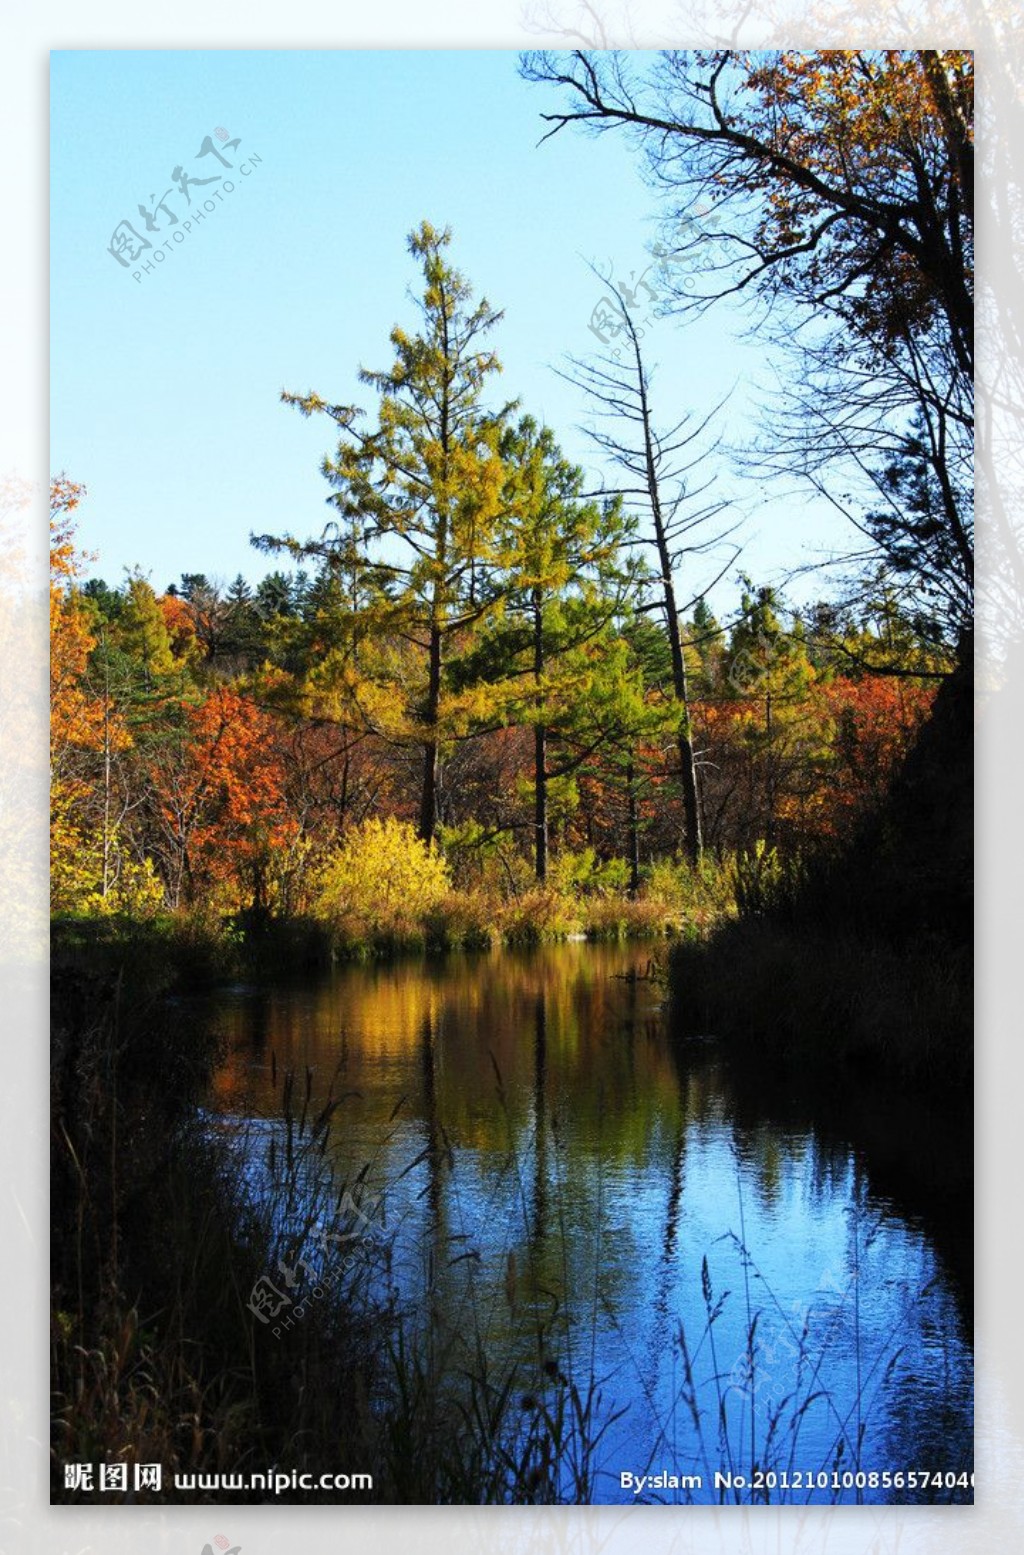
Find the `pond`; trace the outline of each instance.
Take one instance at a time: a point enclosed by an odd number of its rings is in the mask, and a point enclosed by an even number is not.
[[[867,1108],[891,1149],[876,1149],[839,1109],[801,1105],[787,1088],[745,1081],[712,1042],[671,1042],[662,987],[646,947],[573,944],[341,969],[317,981],[217,994],[213,1011],[227,1043],[207,1107],[244,1140],[252,1194],[268,1194],[302,1112],[311,1119],[334,1098],[325,1130],[333,1182],[346,1190],[353,1249],[366,1249],[374,1296],[392,1301],[410,1331],[450,1377],[481,1364],[513,1382],[522,1415],[545,1408],[576,1436],[559,1464],[558,1498],[613,1503],[637,1501],[956,1502],[973,1500],[969,1225],[951,1226],[950,1198],[929,1199],[918,1158],[903,1170],[899,1142],[935,1132],[913,1096]]]

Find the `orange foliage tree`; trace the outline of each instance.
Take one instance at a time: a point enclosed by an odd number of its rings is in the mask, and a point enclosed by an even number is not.
[[[881,803],[931,708],[937,690],[934,683],[871,675],[860,678],[842,677],[813,689],[809,711],[828,743],[829,755],[821,779],[798,813],[801,826],[810,835],[837,836],[869,808]]]
[[[74,588],[84,562],[76,548],[74,514],[85,489],[62,476],[52,481],[50,492],[50,572],[49,595],[50,627],[51,894],[55,908],[64,909],[75,906],[95,885],[81,865],[85,842],[81,809],[90,794],[89,785],[76,769],[81,749],[97,749],[100,738],[99,712],[85,692],[84,677],[95,639],[90,634],[87,615]]]
[[[842,676],[812,684],[767,734],[762,711],[750,700],[724,700],[701,707],[701,736],[714,751],[714,775],[707,785],[708,829],[716,843],[750,848],[760,838],[792,848],[845,835],[862,814],[883,800],[934,701],[935,685],[912,679],[867,675],[858,678]]]
[[[272,853],[292,841],[299,828],[288,812],[277,721],[243,693],[223,685],[197,704],[185,704],[174,736],[155,744],[148,760],[154,822],[160,837],[160,861],[172,906],[204,901],[231,911],[247,905],[266,907]]]
[[[92,615],[77,585],[88,557],[76,548],[74,514],[85,488],[62,476],[52,482],[50,497],[50,605],[51,903],[54,911],[77,913],[146,912],[158,906],[163,895],[151,861],[123,827],[128,804],[118,782],[117,761],[134,744],[127,720],[103,676],[95,679],[90,671],[97,644]]]

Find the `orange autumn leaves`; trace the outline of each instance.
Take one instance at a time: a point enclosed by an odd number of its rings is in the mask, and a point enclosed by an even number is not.
[[[759,835],[774,827],[777,835],[801,844],[838,838],[848,832],[860,816],[882,801],[931,708],[936,688],[933,682],[866,674],[859,678],[841,676],[811,684],[797,701],[776,704],[768,727],[764,703],[756,699],[721,700],[703,705],[699,712],[700,742],[713,751],[721,786],[730,789],[737,807],[759,820],[754,829]]]
[[[765,195],[756,240],[759,251],[784,256],[777,269],[783,283],[846,304],[843,312],[859,334],[890,346],[909,329],[928,330],[944,307],[956,318],[959,304],[952,277],[965,266],[965,216],[972,210],[973,54],[964,50],[887,50],[792,51],[737,56],[746,66],[745,130],[767,152],[757,171],[748,172],[749,183]]]
[[[56,912],[135,913],[200,901],[231,912],[268,893],[273,855],[293,840],[298,825],[288,814],[280,722],[237,687],[217,686],[204,693],[180,670],[194,656],[194,635],[182,601],[166,597],[157,602],[167,622],[170,650],[160,662],[167,672],[155,675],[149,666],[136,685],[107,661],[99,668],[93,662],[98,643],[94,614],[79,585],[84,559],[76,548],[74,512],[85,491],[63,477],[52,482],[50,511],[51,899]],[[143,810],[151,815],[155,858],[131,841],[125,821]]]
[[[274,616],[247,603],[243,587],[235,611],[249,613],[248,656],[225,642],[230,602],[207,590],[222,618],[203,620],[209,599],[156,593],[137,571],[116,591],[83,582],[73,526],[81,489],[63,480],[54,484],[52,511],[52,902],[57,914],[140,914],[181,910],[230,916],[254,907],[281,914],[308,913],[322,896],[324,863],[369,819],[408,821],[414,817],[417,770],[408,748],[328,685],[321,696],[319,675],[331,666],[319,637],[320,608]],[[692,717],[709,851],[724,859],[763,840],[787,850],[841,837],[883,799],[931,706],[941,657],[922,648],[888,603],[882,624],[845,626],[831,649],[827,627],[784,629],[767,591],[750,590],[737,624],[721,629],[708,614],[686,627],[700,645],[691,650]],[[623,880],[632,868],[638,880],[679,849],[680,797],[674,740],[658,724],[643,735],[599,743],[577,769],[552,778],[549,811],[554,857],[583,849]],[[453,749],[445,775],[443,852],[459,886],[492,868],[513,894],[529,848],[534,731],[521,721],[495,727]],[[882,648],[891,674],[869,674],[860,667]],[[588,704],[595,725],[616,711],[593,697]],[[304,632],[314,644],[304,660],[295,650]],[[383,633],[375,651],[399,652]],[[651,702],[661,695],[652,658]]]
[[[73,514],[85,491],[81,486],[61,477],[50,484],[50,763],[51,767],[50,820],[51,896],[57,906],[95,906],[103,897],[103,872],[101,863],[99,882],[85,818],[92,791],[78,755],[82,750],[99,752],[103,737],[103,710],[86,694],[85,679],[89,659],[96,641],[89,629],[89,619],[75,588],[84,563],[75,548]]]
[[[248,696],[222,685],[196,704],[186,704],[179,739],[157,749],[150,758],[148,773],[170,866],[169,895],[174,906],[213,894],[227,906],[236,908],[265,896],[274,854],[293,840],[298,828],[287,807],[285,773],[277,721]]]

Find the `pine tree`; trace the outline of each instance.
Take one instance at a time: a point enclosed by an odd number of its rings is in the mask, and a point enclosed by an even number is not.
[[[528,689],[517,691],[521,714],[533,731],[534,861],[538,881],[547,878],[549,750],[553,740],[563,745],[554,769],[564,777],[574,767],[566,747],[580,721],[581,689],[601,677],[602,655],[608,660],[608,635],[636,582],[637,567],[624,559],[629,527],[619,499],[583,500],[583,471],[564,459],[551,431],[527,416],[505,434],[501,449],[509,471],[504,570],[506,618],[500,640],[509,656],[504,673],[513,682],[525,680]],[[583,743],[592,755],[592,738]],[[607,731],[610,737],[618,726],[616,721]]]
[[[114,641],[142,670],[148,681],[170,674],[175,668],[170,636],[164,614],[150,584],[140,571],[136,570],[128,575],[124,603],[117,617],[113,633]]]

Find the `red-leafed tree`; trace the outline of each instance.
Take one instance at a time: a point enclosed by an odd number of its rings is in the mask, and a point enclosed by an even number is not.
[[[151,821],[159,838],[159,856],[170,902],[175,906],[201,900],[220,902],[226,909],[266,905],[268,871],[273,851],[287,843],[297,827],[285,803],[285,774],[281,757],[278,722],[246,696],[230,687],[219,687],[200,703],[184,705],[174,733],[153,746],[150,753]]]

